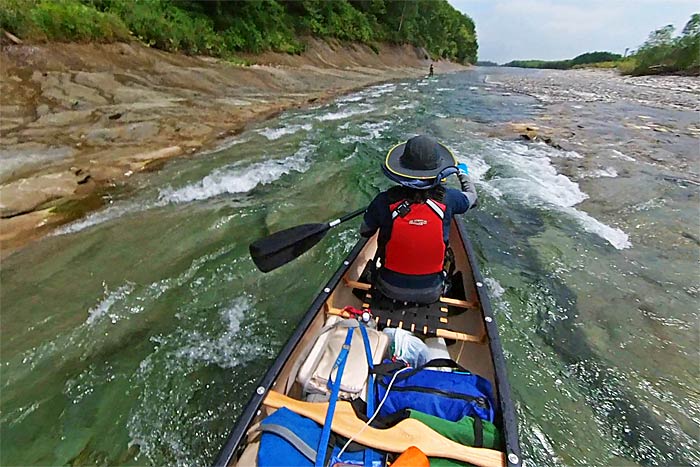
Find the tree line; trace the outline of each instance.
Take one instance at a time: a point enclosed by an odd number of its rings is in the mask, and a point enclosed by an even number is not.
[[[442,58],[464,63],[476,62],[478,47],[473,19],[455,9],[445,0],[257,0],[237,1],[215,0],[0,0],[0,27],[21,38],[36,41],[91,41],[108,42],[128,40],[135,37],[150,46],[170,51],[226,57],[239,52],[259,53],[268,50],[297,54],[304,50],[303,36],[313,36],[365,43],[377,51],[378,42],[407,43],[425,48],[434,59]]]
[[[664,73],[683,73],[700,75],[700,12],[691,16],[679,35],[674,36],[675,29],[673,25],[668,25],[652,32],[644,43],[635,51],[626,57],[609,52],[594,52],[582,54],[570,60],[549,61],[539,60],[517,60],[509,62],[502,66],[508,66],[526,68],[567,69],[588,66],[611,68],[616,68],[624,74],[642,75]]]
[[[555,61],[533,60],[517,60],[509,62],[503,65],[509,67],[534,68],[547,69],[568,69],[588,65],[609,62],[616,62],[622,58],[622,55],[609,52],[588,52],[580,55],[572,59]]]
[[[621,63],[619,68],[624,73],[636,75],[664,73],[677,73],[700,74],[700,13],[694,13],[686,24],[679,35],[673,36],[675,29],[673,25],[668,25],[652,32],[643,45],[626,60]]]

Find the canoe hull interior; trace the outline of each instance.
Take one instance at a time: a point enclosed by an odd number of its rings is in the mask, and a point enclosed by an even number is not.
[[[306,347],[312,343],[325,321],[327,310],[341,309],[349,305],[361,309],[363,302],[350,285],[358,281],[367,264],[374,257],[377,247],[376,236],[368,240],[361,239],[315,299],[273,364],[262,378],[220,452],[215,462],[215,466],[244,465],[255,465],[255,448],[247,445],[251,428],[272,411],[261,404],[268,390],[273,390],[293,398],[301,399],[301,388],[291,375],[294,365]],[[451,358],[467,369],[488,379],[493,387],[499,414],[496,423],[504,436],[507,466],[516,467],[521,465],[515,409],[511,400],[505,364],[497,328],[483,280],[479,272],[472,247],[461,220],[455,219],[451,226],[450,245],[454,253],[456,270],[462,273],[464,300],[474,304],[469,308],[450,308],[449,327],[453,331],[478,337],[481,342],[472,342],[463,340],[449,341],[448,350]]]

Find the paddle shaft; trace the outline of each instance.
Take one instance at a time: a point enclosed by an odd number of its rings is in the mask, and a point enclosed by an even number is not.
[[[481,467],[505,467],[505,453],[491,449],[468,447],[449,440],[416,419],[405,419],[392,427],[382,430],[368,427],[361,431],[366,423],[357,418],[349,402],[338,401],[331,427],[333,431],[347,438],[353,437],[356,442],[365,446],[389,452],[402,453],[413,445],[430,457],[442,457],[471,463]],[[329,403],[312,403],[296,400],[274,391],[269,391],[263,402],[267,406],[275,408],[284,407],[300,415],[306,416],[318,423],[324,423]]]
[[[352,219],[362,214],[366,211],[367,208],[365,207],[352,212],[341,217],[328,223],[329,224],[329,228],[335,227],[335,226]]]

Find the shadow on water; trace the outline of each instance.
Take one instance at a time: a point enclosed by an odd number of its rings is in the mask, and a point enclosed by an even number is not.
[[[598,423],[623,450],[619,455],[645,466],[671,465],[676,466],[694,465],[683,449],[682,444],[671,434],[662,430],[660,418],[645,407],[645,403],[620,383],[616,369],[602,356],[595,352],[583,330],[577,311],[577,298],[575,293],[559,279],[548,273],[535,250],[526,246],[529,239],[542,232],[546,224],[542,217],[548,214],[537,210],[520,207],[517,211],[512,210],[506,215],[495,216],[484,209],[470,213],[467,222],[471,234],[476,238],[475,249],[482,264],[498,264],[518,273],[527,285],[524,293],[529,294],[539,291],[550,296],[556,308],[565,313],[554,320],[549,317],[549,306],[537,306],[536,333],[560,358],[582,389],[588,405],[594,408]],[[502,245],[494,248],[495,241]]]

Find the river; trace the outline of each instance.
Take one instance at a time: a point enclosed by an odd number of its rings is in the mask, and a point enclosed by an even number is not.
[[[391,183],[380,174],[380,163],[391,145],[421,132],[435,135],[468,164],[480,196],[479,208],[465,217],[495,309],[519,417],[523,454],[527,466],[596,465],[653,466],[700,464],[700,391],[698,375],[699,216],[698,183],[677,177],[677,168],[636,157],[606,143],[581,152],[491,135],[489,129],[542,116],[545,109],[537,99],[493,86],[499,75],[534,71],[474,69],[466,72],[374,86],[314,108],[289,112],[236,136],[219,150],[173,161],[159,171],[140,175],[128,189],[112,193],[107,207],[4,259],[0,273],[2,296],[0,465],[208,465],[214,458],[259,377],[264,373],[319,289],[356,242],[358,221],[343,224],[299,260],[266,275],[257,271],[247,253],[248,243],[273,231],[301,223],[323,221],[361,207]],[[653,118],[688,119],[688,111],[644,109]],[[626,111],[613,103],[586,119],[606,121],[610,110]],[[624,129],[616,129],[619,141],[630,140]],[[602,167],[585,163],[594,155]]]

